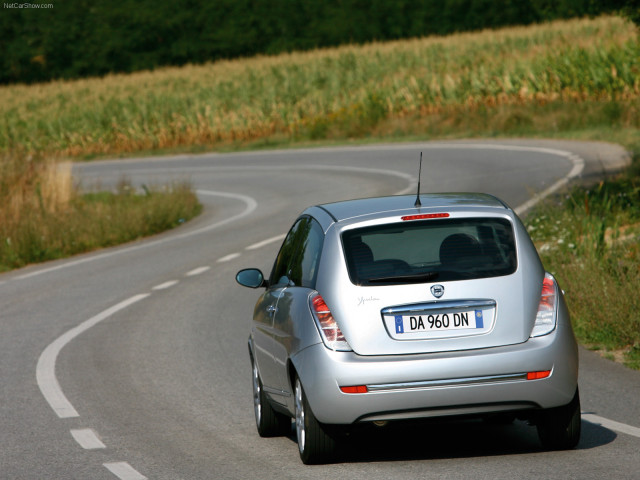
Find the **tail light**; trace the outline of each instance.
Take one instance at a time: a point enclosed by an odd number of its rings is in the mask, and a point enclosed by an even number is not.
[[[310,305],[313,316],[324,343],[326,347],[332,350],[343,351],[352,351],[335,320],[330,310],[321,295],[316,294],[310,297]]]
[[[530,336],[535,337],[542,336],[550,333],[556,328],[557,314],[558,290],[557,282],[551,274],[546,273],[543,282],[541,296],[535,323]]]

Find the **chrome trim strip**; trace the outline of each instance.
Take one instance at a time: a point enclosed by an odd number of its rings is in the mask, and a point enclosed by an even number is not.
[[[369,392],[389,391],[396,390],[418,389],[468,385],[489,383],[504,382],[527,380],[527,373],[516,373],[510,374],[476,377],[422,381],[387,384],[381,384],[367,385]]]
[[[431,311],[434,310],[445,310],[449,311],[454,310],[461,310],[488,307],[495,308],[496,304],[495,300],[485,299],[469,299],[467,300],[441,301],[436,301],[425,303],[407,305],[390,307],[385,308],[381,311],[382,315],[406,314]]]
[[[282,390],[269,387],[267,387],[263,385],[263,390],[267,393],[283,397],[290,397],[292,396],[291,392],[282,391]]]

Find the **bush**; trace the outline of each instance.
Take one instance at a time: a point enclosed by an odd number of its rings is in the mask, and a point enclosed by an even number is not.
[[[581,342],[592,348],[623,352],[625,360],[629,366],[640,368],[640,255],[640,156],[636,155],[631,168],[618,178],[606,180],[591,188],[576,187],[558,206],[548,202],[531,214],[527,222],[529,231],[537,246],[546,268],[554,274],[565,291],[576,334]]]

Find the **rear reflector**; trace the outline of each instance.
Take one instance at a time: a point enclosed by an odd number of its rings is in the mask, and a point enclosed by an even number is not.
[[[403,221],[407,221],[425,219],[443,218],[447,218],[449,217],[449,213],[435,213],[431,214],[426,214],[412,215],[400,217]]]
[[[550,376],[551,370],[546,371],[528,372],[527,375],[527,380],[534,380],[546,378]]]
[[[368,389],[366,385],[363,385],[359,386],[346,386],[340,387],[340,388],[343,393],[354,394],[358,394],[367,393]]]

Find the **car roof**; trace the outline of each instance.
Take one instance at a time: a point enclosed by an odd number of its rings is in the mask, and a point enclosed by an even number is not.
[[[478,209],[510,209],[507,205],[498,198],[488,194],[478,193],[436,193],[432,194],[420,194],[421,207],[415,207],[416,195],[391,196],[359,199],[343,201],[318,205],[305,211],[310,214],[314,210],[319,209],[328,214],[334,222],[341,222],[359,217],[368,216],[380,217],[387,216],[391,213],[417,213],[421,211],[437,209]]]

